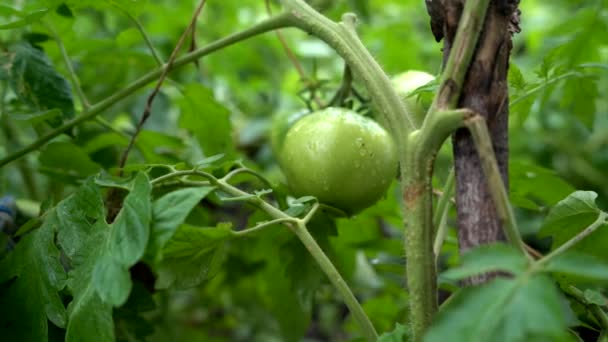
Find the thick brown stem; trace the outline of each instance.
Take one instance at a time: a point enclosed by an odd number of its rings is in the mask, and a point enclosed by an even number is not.
[[[509,58],[512,45],[511,36],[518,28],[519,13],[517,9],[518,0],[492,0],[489,6],[481,35],[464,83],[458,107],[467,108],[482,115],[487,122],[499,168],[505,184],[508,184],[508,96],[507,77]],[[463,252],[477,246],[505,239],[499,218],[494,207],[475,147],[470,134],[466,129],[460,129],[453,136],[453,147],[455,162],[456,184],[456,199],[458,219],[460,251]],[[449,56],[463,7],[464,0],[427,1],[435,38],[444,38],[444,61]],[[469,284],[478,284],[487,281],[493,275],[485,274],[467,280]],[[438,32],[438,25],[443,29]]]

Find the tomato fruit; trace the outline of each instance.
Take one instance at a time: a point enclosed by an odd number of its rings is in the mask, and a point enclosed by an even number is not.
[[[390,134],[376,122],[347,109],[339,108],[327,108],[302,117],[288,130],[279,154],[279,163],[284,173],[291,191],[297,196],[311,195],[316,197],[320,202],[340,209],[349,214],[354,214],[372,205],[382,197],[396,176],[398,159],[396,145]]]
[[[398,94],[404,99],[404,103],[408,112],[412,113],[418,126],[420,125],[430,105],[430,101],[421,100],[418,96],[409,96],[414,90],[427,84],[436,78],[432,75],[423,71],[410,70],[397,75],[392,78],[393,84]]]

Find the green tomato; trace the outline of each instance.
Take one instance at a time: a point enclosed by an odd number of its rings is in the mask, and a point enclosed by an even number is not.
[[[297,196],[311,195],[316,197],[320,202],[340,209],[351,215],[371,206],[383,196],[396,175],[398,162],[396,145],[390,134],[375,121],[343,108],[328,108],[300,118],[287,133],[279,157],[279,162],[292,192]]]
[[[418,88],[427,84],[435,79],[434,75],[421,71],[411,70],[394,76],[392,79],[393,84],[398,94],[404,99],[404,103],[408,112],[412,113],[417,125],[420,125],[431,103],[424,101],[419,101],[418,96],[408,96]]]

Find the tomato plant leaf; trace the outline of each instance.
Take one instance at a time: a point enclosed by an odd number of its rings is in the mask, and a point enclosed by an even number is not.
[[[500,278],[482,286],[466,288],[458,292],[440,312],[431,328],[425,337],[425,341],[464,341],[468,342],[485,341],[522,341],[536,340],[569,341],[565,317],[561,302],[562,299],[554,283],[545,275],[523,276],[512,279],[504,279]]]
[[[204,198],[216,188],[207,185],[206,187],[181,189],[169,193],[154,201],[152,212],[153,222],[151,229],[151,237],[148,249],[155,258],[160,256],[160,252],[166,243],[173,235],[178,228],[185,220],[192,209]]]
[[[210,156],[222,153],[231,156],[234,152],[234,148],[231,135],[232,127],[230,121],[230,111],[214,99],[212,91],[198,84],[191,84],[185,87],[183,98],[179,99],[179,104],[181,111],[180,126],[189,131],[196,137],[202,150],[206,156]]]
[[[149,237],[149,229],[151,217],[151,186],[147,176],[143,173],[139,173],[134,180],[131,191],[126,197],[122,207],[111,227],[111,231],[110,252],[113,258],[122,265],[129,267],[133,265],[143,256]]]
[[[48,320],[52,321],[57,327],[65,327],[66,321],[66,312],[58,292],[65,287],[67,276],[60,261],[60,252],[54,243],[55,233],[54,229],[58,223],[57,216],[53,210],[41,227],[22,238],[13,252],[0,262],[0,282],[2,290],[0,294],[0,304],[8,315],[4,315],[3,322],[0,326],[0,333],[4,339],[15,341],[43,341],[47,339],[48,333]]]
[[[13,91],[21,101],[36,111],[44,111],[57,108],[62,111],[62,118],[56,118],[46,121],[54,127],[60,126],[62,120],[73,118],[75,114],[71,88],[67,80],[60,74],[56,70],[44,51],[27,43],[21,43],[13,46],[6,56],[0,56],[0,67],[9,73],[6,76]]]
[[[225,256],[225,244],[233,235],[230,223],[221,223],[214,227],[197,227],[185,224],[180,226],[165,245],[162,251],[162,260],[159,265],[158,278],[155,287],[159,289],[174,288],[186,288],[196,286],[216,273]]]
[[[69,317],[66,334],[66,341],[114,341],[114,326],[112,320],[112,306],[102,300],[95,288],[92,277],[94,267],[97,261],[103,254],[110,230],[104,219],[105,213],[101,191],[90,177],[76,192],[57,205],[56,210],[56,215],[58,219],[58,243],[72,263],[67,284],[73,298],[68,307],[68,313]],[[90,334],[93,330],[96,334]]]
[[[596,192],[588,191],[576,191],[560,202],[550,211],[539,233],[541,237],[551,236],[553,240],[551,249],[555,249],[579,233],[595,221],[598,217],[600,210],[595,203],[597,196]],[[591,237],[585,238],[574,246],[571,250],[578,250],[597,257],[608,263],[608,256],[605,252],[605,247],[608,243],[608,230],[605,229],[606,224],[596,230]]]
[[[551,259],[546,265],[544,269],[549,272],[557,273],[561,276],[568,276],[568,278],[574,277],[577,280],[583,281],[608,282],[608,264],[593,256],[576,251],[568,251],[568,252],[558,255]]]
[[[105,276],[95,267],[99,262],[99,258],[103,258],[104,250],[103,246],[107,244],[110,229],[104,220],[99,220],[95,225],[81,226],[87,233],[79,246],[78,257],[73,259],[74,267],[70,272],[69,286],[74,298],[68,306],[69,318],[66,334],[66,341],[70,342],[75,341],[109,342],[115,340],[114,331],[114,323],[112,317],[112,302],[101,298],[108,296],[104,291],[98,291],[96,284],[100,282],[96,277]],[[112,290],[116,285],[120,279],[115,279],[108,284]]]
[[[451,279],[458,280],[485,272],[496,271],[505,271],[516,275],[524,272],[527,268],[527,261],[526,257],[513,247],[505,244],[496,244],[492,245],[485,245],[471,250],[465,253],[461,258],[461,265],[442,273],[442,277]]]

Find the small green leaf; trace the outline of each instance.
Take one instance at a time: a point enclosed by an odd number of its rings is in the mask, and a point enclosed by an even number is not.
[[[232,140],[232,129],[230,121],[230,112],[222,105],[216,101],[211,90],[206,88],[199,84],[189,84],[184,91],[184,96],[179,102],[181,110],[180,125],[181,127],[190,131],[197,139],[205,155],[210,156],[223,153],[229,156],[234,153],[234,148]]]
[[[5,313],[0,328],[0,335],[6,341],[46,341],[48,334],[48,320],[52,321],[57,327],[65,327],[67,319],[65,309],[58,292],[63,289],[66,283],[67,276],[60,261],[60,252],[54,243],[55,235],[54,229],[59,223],[56,215],[53,210],[48,215],[43,225],[38,229],[23,237],[14,250],[5,258],[0,263],[0,303]]]
[[[143,173],[139,173],[134,180],[131,191],[125,199],[122,207],[111,227],[110,255],[117,260],[119,264],[128,267],[134,265],[144,254],[148,241],[150,231],[151,209],[151,186],[147,176]]]
[[[556,256],[550,260],[548,262],[545,266],[544,270],[571,276],[589,281],[604,282],[608,282],[608,265],[600,260],[590,255],[574,251],[570,251]]]
[[[458,268],[451,269],[443,273],[441,277],[457,280],[463,279],[472,276],[482,273],[493,271],[505,271],[516,275],[524,272],[527,268],[528,263],[526,257],[513,247],[505,244],[497,244],[493,245],[485,245],[466,252],[461,258],[461,264]]]
[[[521,71],[517,66],[515,63],[510,63],[509,68],[508,79],[509,85],[517,90],[522,90],[526,88],[527,83]]]
[[[215,274],[225,257],[224,245],[233,235],[230,224],[223,223],[215,227],[196,227],[188,225],[181,225],[166,244],[162,251],[162,260],[159,266],[159,276],[155,285],[159,290],[171,287],[178,288],[186,288],[196,286],[206,279]]]
[[[591,191],[576,191],[560,202],[552,209],[546,219],[544,224],[539,233],[541,237],[551,236],[553,240],[552,249],[555,249],[578,234],[594,222],[598,217],[600,210],[596,205],[595,201],[597,194]],[[584,239],[575,245],[572,249],[582,251],[586,253],[597,257],[608,263],[608,256],[605,252],[605,247],[608,242],[608,231],[604,226],[597,229],[592,236]]]
[[[156,200],[153,205],[153,220],[149,250],[155,257],[158,256],[161,250],[177,229],[185,220],[192,209],[204,198],[216,188],[207,185],[206,187],[181,189],[171,192]]]
[[[49,124],[55,127],[59,126],[63,120],[73,118],[75,114],[71,88],[66,79],[57,72],[45,52],[27,43],[16,44],[5,56],[0,55],[0,69],[8,70],[8,78],[10,86],[20,100],[36,111],[45,111],[58,108],[63,114],[62,118],[48,120]]]

